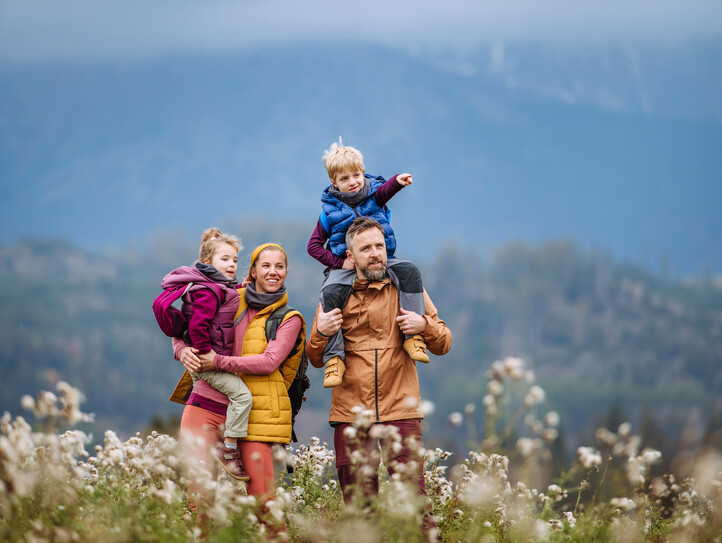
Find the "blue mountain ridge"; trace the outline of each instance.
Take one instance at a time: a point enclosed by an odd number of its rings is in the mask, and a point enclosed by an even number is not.
[[[464,56],[447,51],[414,54],[366,45],[333,45],[320,42],[220,55],[168,57],[140,63],[0,65],[0,160],[2,241],[25,235],[55,235],[94,248],[136,243],[160,229],[182,228],[193,235],[223,219],[254,216],[306,219],[310,235],[319,211],[318,196],[328,180],[319,157],[338,136],[365,152],[367,172],[387,176],[409,170],[416,182],[391,202],[402,255],[419,258],[452,240],[484,252],[512,240],[538,241],[566,237],[656,269],[662,264],[679,275],[722,271],[721,217],[716,208],[722,200],[722,116],[719,43],[706,43],[679,49],[643,46],[542,48],[529,44],[471,51]]]

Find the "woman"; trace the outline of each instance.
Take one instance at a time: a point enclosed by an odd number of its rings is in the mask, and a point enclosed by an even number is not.
[[[236,318],[233,354],[229,356],[219,355],[212,351],[203,355],[180,340],[173,339],[175,356],[188,371],[216,370],[239,373],[253,395],[253,406],[249,417],[248,436],[238,442],[242,464],[250,477],[246,487],[248,494],[258,497],[261,504],[273,494],[274,482],[272,444],[289,444],[292,431],[291,407],[287,389],[294,377],[301,359],[305,341],[305,321],[298,311],[290,311],[277,329],[275,340],[266,341],[265,322],[274,310],[286,304],[288,300],[284,285],[287,273],[287,255],[280,245],[268,243],[255,248],[252,255],[247,287],[239,289],[240,305]],[[194,384],[186,371],[170,399],[185,404],[180,430],[181,436],[200,436],[206,446],[205,457],[209,466],[214,464],[206,453],[220,443],[228,398],[201,379]]]

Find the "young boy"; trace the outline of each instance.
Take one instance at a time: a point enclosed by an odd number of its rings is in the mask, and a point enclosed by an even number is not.
[[[398,288],[401,308],[423,315],[425,310],[421,277],[419,270],[413,263],[394,258],[396,246],[395,236],[389,221],[388,201],[405,186],[412,184],[412,176],[406,173],[393,176],[387,181],[382,177],[366,175],[362,154],[355,148],[343,145],[339,138],[339,144],[333,143],[322,157],[331,183],[322,193],[322,213],[308,244],[308,254],[326,266],[326,279],[321,290],[321,300],[324,311],[344,307],[353,284],[355,273],[353,264],[346,256],[345,232],[357,216],[368,216],[383,225],[388,259],[388,275]],[[323,355],[325,367],[324,387],[340,386],[345,371],[343,338],[340,329],[329,341]],[[423,337],[419,334],[405,337],[404,349],[413,361],[429,362]]]

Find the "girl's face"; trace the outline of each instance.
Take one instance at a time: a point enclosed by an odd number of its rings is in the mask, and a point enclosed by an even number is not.
[[[284,285],[287,273],[286,262],[286,257],[282,251],[274,248],[263,249],[251,270],[251,277],[255,284],[256,291],[264,293],[275,293]]]
[[[218,247],[210,262],[206,261],[205,263],[211,265],[227,278],[232,279],[236,276],[238,253],[233,246],[224,243]]]

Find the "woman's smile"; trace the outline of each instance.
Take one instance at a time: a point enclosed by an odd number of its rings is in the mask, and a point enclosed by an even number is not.
[[[287,272],[285,254],[280,250],[269,248],[261,252],[253,268],[251,274],[255,284],[256,291],[266,293],[273,293],[278,291],[284,284]]]

